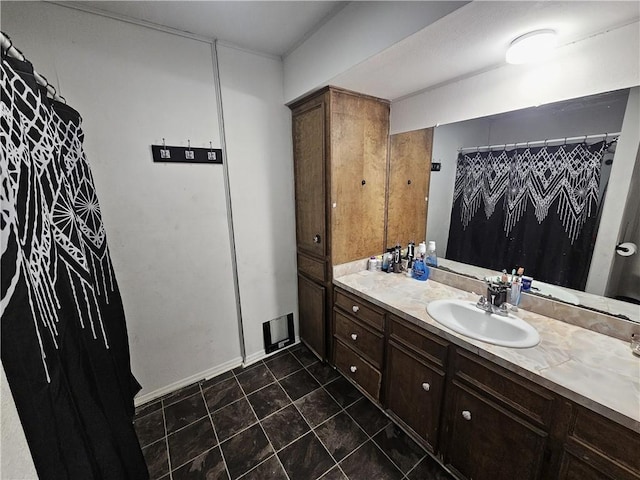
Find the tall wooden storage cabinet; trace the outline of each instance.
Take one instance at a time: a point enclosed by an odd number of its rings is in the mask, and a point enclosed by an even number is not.
[[[300,338],[319,357],[325,360],[331,337],[327,327],[333,299],[332,290],[332,266],[378,254],[383,251],[385,239],[385,220],[389,119],[389,102],[332,87],[327,87],[291,105],[294,157]]]
[[[410,241],[419,242],[425,240],[427,214],[429,185],[431,169],[433,134],[433,127],[390,135],[390,142],[387,219],[386,247],[390,247],[398,243],[405,247]]]

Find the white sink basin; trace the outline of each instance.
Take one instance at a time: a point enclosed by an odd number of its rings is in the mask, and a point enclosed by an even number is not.
[[[494,314],[490,314],[476,307],[475,302],[459,300],[438,300],[428,303],[427,311],[431,317],[443,325],[463,335],[489,343],[497,345],[518,348],[525,348],[532,347],[538,344],[540,340],[538,332],[530,324],[510,313],[507,317]]]

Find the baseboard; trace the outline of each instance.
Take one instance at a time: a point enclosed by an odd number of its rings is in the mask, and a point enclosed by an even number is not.
[[[252,354],[248,355],[242,365],[245,367],[249,366],[259,361],[277,354],[282,351],[279,349],[267,355],[264,349],[263,349],[259,351]],[[296,342],[286,347],[289,348],[300,343],[300,338],[296,336],[294,341]]]
[[[135,406],[138,406],[163,396],[174,391],[197,382],[201,380],[211,378],[239,366],[243,364],[241,357],[237,357],[231,360],[212,368],[187,377],[161,388],[137,397],[134,400]]]

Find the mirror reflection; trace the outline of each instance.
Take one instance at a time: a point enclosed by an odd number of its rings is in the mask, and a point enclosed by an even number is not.
[[[426,239],[436,241],[439,255],[451,269],[480,278],[505,270],[510,273],[519,267],[525,267],[525,274],[534,278],[534,293],[551,296],[559,300],[622,315],[640,322],[640,289],[636,286],[640,275],[638,255],[622,258],[604,247],[598,236],[614,236],[618,242],[638,242],[639,233],[637,180],[625,193],[609,181],[614,167],[639,175],[636,167],[638,126],[635,126],[635,154],[616,154],[622,132],[628,135],[634,127],[624,123],[631,92],[627,89],[436,127],[434,136],[432,161],[442,163],[442,170],[431,174]],[[604,208],[608,195],[615,204],[619,215],[612,215]],[[603,260],[609,258],[610,275],[603,279]]]

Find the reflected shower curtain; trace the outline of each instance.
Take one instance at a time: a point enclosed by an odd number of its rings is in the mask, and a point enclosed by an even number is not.
[[[122,305],[107,246],[105,232],[90,170],[83,153],[83,135],[80,115],[70,107],[47,98],[45,90],[35,83],[31,64],[3,56],[1,70],[2,146],[0,167],[2,175],[1,258],[1,351],[2,361],[38,474],[40,479],[118,479],[147,479],[148,473],[132,423],[134,411],[133,398],[140,388],[131,373],[127,333]]]
[[[585,287],[594,246],[599,216],[599,190],[601,162],[608,144],[604,141],[588,145],[584,143],[497,151],[460,153],[458,157],[449,237],[446,255],[448,259],[501,271],[521,266],[525,267],[525,273],[541,281],[581,290]]]

